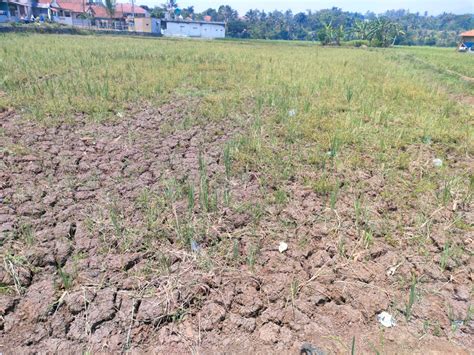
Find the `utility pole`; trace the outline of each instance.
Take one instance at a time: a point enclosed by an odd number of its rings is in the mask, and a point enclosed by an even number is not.
[[[132,17],[133,25],[133,29],[134,33],[136,31],[135,24],[135,13],[134,9],[135,11],[134,5],[135,7],[134,2],[134,0],[130,0],[132,1]]]

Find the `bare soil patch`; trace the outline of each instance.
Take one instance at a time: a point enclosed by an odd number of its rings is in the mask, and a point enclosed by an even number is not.
[[[186,116],[190,109],[185,102],[176,102],[157,109],[147,108],[114,122],[93,123],[78,119],[77,123],[43,127],[12,115],[4,116],[1,122],[3,137],[0,172],[0,225],[3,266],[0,270],[0,352],[5,353],[55,352],[120,352],[125,350],[181,353],[190,352],[266,353],[272,351],[298,353],[305,342],[327,353],[348,353],[354,335],[358,351],[367,352],[376,349],[382,353],[444,352],[467,353],[474,345],[474,322],[467,317],[472,306],[473,261],[466,255],[455,261],[447,258],[444,270],[425,262],[409,249],[403,250],[375,236],[371,249],[360,248],[358,254],[348,258],[341,253],[340,241],[329,237],[336,232],[343,236],[347,251],[360,242],[351,223],[329,224],[327,217],[335,212],[325,209],[322,196],[296,182],[289,186],[292,198],[284,207],[269,206],[257,221],[251,206],[264,198],[259,189],[261,182],[257,172],[233,178],[230,184],[233,198],[241,208],[218,208],[196,251],[185,247],[171,227],[185,212],[185,198],[176,200],[171,211],[160,211],[152,216],[153,233],[143,225],[144,214],[137,202],[145,189],[167,193],[167,181],[191,182],[198,185],[200,180],[199,155],[204,155],[208,177],[217,182],[225,171],[222,155],[224,143],[243,130],[231,122],[213,122],[186,126]],[[352,179],[366,182],[372,208],[379,214],[396,212],[399,207],[378,197],[384,183],[383,176],[354,171]],[[445,244],[442,229],[451,211],[443,209],[434,217],[431,249],[441,257]],[[400,315],[408,299],[409,279],[418,274],[423,294],[413,307],[412,321],[407,322]],[[395,328],[384,328],[377,322],[376,315],[387,310],[398,315]],[[289,240],[289,250],[283,254],[278,251],[279,240]],[[462,242],[472,250],[473,234],[464,233]],[[342,207],[336,220],[350,220]]]

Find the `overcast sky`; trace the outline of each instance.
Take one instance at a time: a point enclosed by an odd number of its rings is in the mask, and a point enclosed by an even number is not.
[[[316,10],[335,6],[347,11],[355,11],[364,13],[370,10],[376,13],[380,13],[390,9],[408,9],[412,12],[418,12],[422,13],[427,10],[430,14],[438,14],[444,12],[451,12],[459,14],[464,13],[474,13],[474,0],[368,0],[320,0],[316,1],[304,0],[231,0],[178,0],[178,4],[182,7],[186,7],[191,5],[195,6],[196,11],[200,12],[210,7],[215,8],[223,4],[227,4],[238,10],[240,15],[244,15],[248,9],[263,9],[267,11],[276,10],[285,10],[289,8],[295,13],[309,9]],[[165,0],[135,0],[137,4],[151,6],[158,5],[165,2]]]

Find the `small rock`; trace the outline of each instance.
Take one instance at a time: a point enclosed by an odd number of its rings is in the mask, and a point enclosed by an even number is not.
[[[206,331],[215,330],[219,323],[225,319],[226,312],[223,307],[215,303],[211,303],[203,307],[201,311],[201,328]]]
[[[309,343],[305,343],[301,346],[300,353],[302,355],[325,355],[325,352],[317,347],[316,347]]]
[[[167,312],[166,305],[163,301],[152,298],[150,299],[142,299],[139,310],[137,315],[137,319],[139,322],[150,323],[157,321],[166,316]]]
[[[269,343],[274,343],[278,342],[279,336],[279,326],[273,323],[267,323],[261,327],[259,331],[259,336],[262,341]]]
[[[245,318],[235,314],[231,314],[230,316],[230,320],[233,324],[249,333],[252,333],[255,329],[256,325],[256,321],[255,318]]]
[[[42,170],[41,166],[38,164],[31,162],[26,166],[26,171],[29,172],[37,174],[41,172]]]
[[[90,304],[94,299],[96,294],[92,291],[88,289],[84,289],[82,290],[76,291],[68,294],[66,300],[66,304],[69,311],[74,315],[78,314],[83,311],[87,309]]]
[[[465,285],[460,285],[455,288],[455,299],[460,301],[464,301],[466,302],[470,300],[470,293],[468,287],[464,286]]]
[[[98,292],[94,300],[89,309],[88,320],[90,325],[90,329],[92,334],[100,324],[107,321],[112,320],[117,310],[115,306],[116,291],[113,289],[105,289]]]

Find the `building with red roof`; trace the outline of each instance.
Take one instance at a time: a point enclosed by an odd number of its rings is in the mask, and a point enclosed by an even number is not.
[[[86,18],[111,21],[124,21],[129,18],[142,17],[147,17],[149,16],[148,12],[139,6],[128,3],[116,3],[114,12],[110,14],[102,2],[98,1],[94,2],[90,0],[53,0],[51,3],[51,7],[55,9],[58,13],[58,18],[70,18],[74,19],[79,18]]]
[[[113,14],[109,12],[103,3],[99,0],[51,0],[51,7],[54,12],[53,20],[60,23],[75,26],[91,26],[100,28],[126,30],[133,27],[134,19],[139,18],[149,17],[149,13],[138,5],[133,5],[130,3],[116,3],[114,9]]]
[[[108,14],[107,9],[102,2],[93,2],[89,0],[54,0],[51,2],[51,6],[66,14],[71,16],[83,14],[93,15],[95,18],[120,19],[130,17],[147,17],[148,15],[147,11],[137,5],[133,5],[129,3],[116,3],[114,13],[110,15]]]
[[[0,14],[11,21],[16,21],[22,19],[28,19],[40,17],[69,25],[76,25],[75,21],[84,20],[91,22],[95,20],[109,22],[119,22],[124,24],[134,18],[147,17],[149,16],[148,12],[139,6],[128,3],[116,3],[114,13],[110,15],[101,0],[0,0],[1,5],[0,8]]]
[[[461,42],[458,48],[460,52],[474,52],[474,29],[462,33],[460,34],[461,40]]]

